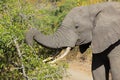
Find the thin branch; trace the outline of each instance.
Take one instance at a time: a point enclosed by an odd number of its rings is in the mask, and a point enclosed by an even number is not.
[[[25,80],[29,80],[28,76],[26,74],[24,65],[22,61],[23,60],[21,50],[20,52],[20,48],[17,42],[17,39],[14,39],[14,41],[18,54],[19,58],[20,56],[21,63],[21,67],[23,74],[23,76],[27,79]]]

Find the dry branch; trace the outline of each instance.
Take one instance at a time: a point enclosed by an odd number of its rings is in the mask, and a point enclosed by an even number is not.
[[[14,39],[15,46],[17,50],[19,58],[20,58],[21,64],[21,68],[23,73],[23,77],[24,76],[26,80],[29,80],[28,76],[26,74],[24,65],[22,61],[23,60],[21,51],[20,50],[19,44],[17,43],[17,39]]]

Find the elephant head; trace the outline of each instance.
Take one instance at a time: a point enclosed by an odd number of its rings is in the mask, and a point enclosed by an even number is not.
[[[37,41],[40,44],[46,47],[51,48],[55,48],[53,49],[60,48],[69,47],[73,47],[77,45],[83,44],[91,42],[92,36],[91,37],[92,31],[92,25],[89,15],[88,8],[86,7],[77,7],[73,9],[66,15],[66,16],[63,21],[61,25],[54,34],[50,35],[46,35],[42,34],[39,30],[35,28],[31,28],[26,34],[26,42],[30,45],[34,44],[33,43],[33,40]]]
[[[98,53],[101,52],[111,45],[111,44],[115,42],[119,39],[120,39],[120,30],[119,32],[120,24],[120,8],[119,3],[111,2],[108,2],[104,3],[87,6],[81,7],[76,7],[71,10],[66,16],[63,21],[61,25],[54,34],[50,35],[45,35],[41,33],[41,32],[34,28],[30,29],[26,34],[26,40],[29,45],[31,45],[33,44],[33,40],[37,41],[40,44],[46,47],[51,48],[55,48],[72,47],[81,45],[86,44],[91,42],[92,48],[94,53]],[[85,50],[89,47],[88,46],[84,48],[86,49]],[[112,17],[109,17],[110,16]]]

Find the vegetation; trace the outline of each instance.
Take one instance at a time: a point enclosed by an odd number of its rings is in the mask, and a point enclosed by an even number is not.
[[[28,46],[25,42],[24,37],[25,32],[31,27],[36,27],[41,30],[45,34],[50,34],[54,32],[60,25],[64,17],[71,9],[72,8],[76,6],[86,5],[93,4],[98,2],[102,2],[104,0],[0,0],[0,80],[23,80],[25,79],[30,80],[34,79],[35,80],[58,80],[62,79],[63,73],[65,73],[66,66],[65,64],[55,65],[57,66],[52,66],[46,63],[46,64],[42,62],[43,59],[54,52],[54,51],[49,50],[44,48],[37,44],[32,47],[32,48]]]

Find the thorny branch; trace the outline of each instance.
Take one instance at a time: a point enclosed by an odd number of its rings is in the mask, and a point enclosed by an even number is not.
[[[15,46],[17,50],[18,54],[19,58],[20,56],[21,63],[21,67],[23,74],[23,76],[27,79],[25,80],[29,80],[28,76],[26,74],[24,65],[22,61],[23,58],[22,57],[21,51],[20,50],[18,42],[17,44],[17,39],[14,39]]]

